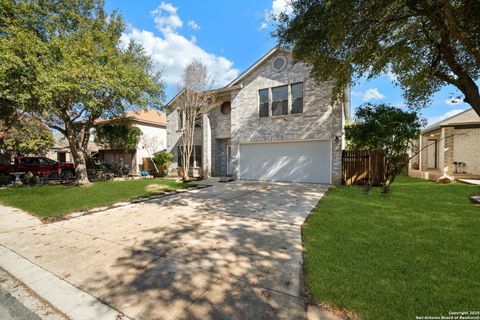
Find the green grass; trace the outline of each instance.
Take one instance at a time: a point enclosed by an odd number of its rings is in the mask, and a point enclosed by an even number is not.
[[[138,197],[151,195],[159,191],[148,191],[147,187],[153,184],[164,185],[170,189],[176,189],[185,185],[183,184],[168,180],[158,179],[142,179],[140,180],[114,181],[106,181],[96,182],[89,186],[84,186],[80,187],[74,186],[50,185],[27,187],[12,188],[0,190],[0,203],[10,206],[16,207],[36,215],[42,218],[51,218],[58,217],[66,213],[100,206],[104,206]]]
[[[471,311],[480,309],[480,208],[469,201],[468,195],[480,194],[480,187],[457,184],[442,185],[401,176],[392,186],[392,193],[388,196],[382,196],[378,188],[372,189],[367,196],[361,188],[344,186],[332,188],[320,202],[303,226],[303,233],[305,249],[305,272],[307,289],[314,301],[350,311],[364,319],[415,319],[415,316],[431,316],[448,315],[448,311]]]

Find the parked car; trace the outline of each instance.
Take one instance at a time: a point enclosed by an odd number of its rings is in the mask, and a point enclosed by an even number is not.
[[[75,169],[73,163],[60,163],[54,160],[44,157],[23,157],[19,156],[14,158],[14,162],[10,164],[0,164],[0,173],[9,174],[16,172],[25,174],[31,172],[32,174],[46,178],[60,178],[64,179],[73,177],[75,174]]]

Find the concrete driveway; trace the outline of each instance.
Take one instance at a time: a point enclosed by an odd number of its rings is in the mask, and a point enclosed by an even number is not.
[[[0,214],[0,245],[12,251],[130,318],[141,319],[302,319],[305,313],[302,282],[302,248],[300,228],[304,220],[329,187],[321,185],[303,184],[247,182],[237,181],[224,184],[216,183],[211,187],[141,203],[133,204],[47,225],[34,224],[31,220],[18,218],[18,226],[1,222],[9,216]]]

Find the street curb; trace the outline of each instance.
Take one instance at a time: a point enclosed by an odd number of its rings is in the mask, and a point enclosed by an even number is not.
[[[0,267],[4,269],[13,276],[23,283],[39,296],[68,317],[73,320],[87,320],[110,319],[115,320],[128,318],[118,311],[110,307],[84,291],[63,280],[0,244]]]

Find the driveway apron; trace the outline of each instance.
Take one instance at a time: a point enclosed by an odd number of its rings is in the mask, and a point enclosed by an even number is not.
[[[211,187],[121,207],[50,224],[40,224],[27,217],[17,218],[19,224],[0,224],[0,244],[133,319],[302,319],[306,315],[302,276],[302,256],[301,225],[310,212],[327,190],[329,186],[310,184],[278,183],[236,181],[228,183],[216,183]],[[0,220],[7,219],[7,214],[0,213]]]

